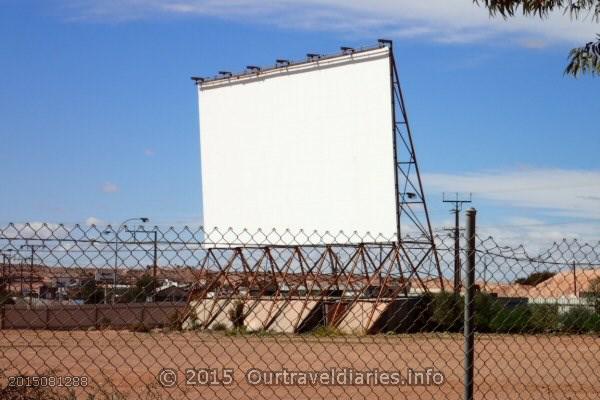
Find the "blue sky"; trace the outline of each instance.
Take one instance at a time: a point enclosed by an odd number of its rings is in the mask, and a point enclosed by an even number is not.
[[[202,0],[157,1],[153,0],[129,1],[8,1],[0,2],[0,126],[2,170],[0,222],[39,221],[71,223],[117,223],[130,216],[147,215],[155,224],[198,224],[201,219],[200,166],[196,92],[190,76],[212,75],[219,70],[240,70],[246,65],[271,65],[275,58],[301,59],[306,52],[334,53],[340,45],[370,45],[382,36],[394,39],[395,51],[434,225],[440,227],[450,223],[447,205],[441,203],[442,191],[473,191],[482,226],[490,234],[527,241],[552,240],[569,235],[597,241],[600,236],[600,144],[598,123],[600,79],[563,77],[568,49],[593,38],[600,26],[591,22],[573,23],[558,15],[545,23],[521,18],[507,21],[490,19],[468,1],[431,1],[428,7],[408,1],[382,1],[368,8],[361,2],[332,0],[264,3],[252,0],[239,0],[226,4]]]

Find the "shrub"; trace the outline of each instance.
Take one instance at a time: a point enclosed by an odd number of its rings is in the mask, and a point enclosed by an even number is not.
[[[229,318],[232,323],[234,329],[238,329],[243,327],[245,318],[244,313],[244,303],[240,300],[236,300],[233,304],[232,308],[228,311]]]
[[[244,335],[248,333],[247,328],[244,326],[240,326],[242,327],[236,327],[226,331],[226,335],[229,336],[233,336]]]
[[[478,332],[494,333],[529,334],[555,332],[559,331],[571,333],[600,333],[600,314],[595,312],[591,307],[578,306],[561,315],[558,306],[554,304],[521,304],[514,306],[486,293],[475,293],[475,325]],[[431,302],[428,309],[431,321],[429,325],[429,330],[459,332],[463,326],[464,298],[456,294],[448,292],[443,292],[429,296]]]
[[[452,331],[459,331],[463,324],[463,298],[458,294],[447,292],[443,292],[432,295],[431,308],[431,320],[433,330]]]
[[[484,293],[478,293],[475,298],[476,308],[475,316],[476,328],[478,332],[517,333],[538,333],[556,331],[558,328],[558,307],[555,305],[540,304],[509,306],[498,300],[497,298]]]
[[[180,330],[182,329],[181,318],[179,311],[174,311],[173,313],[169,315],[168,321],[168,325],[170,329],[175,330]]]
[[[252,334],[258,337],[270,337],[276,335],[277,333],[271,330],[263,329],[258,329],[260,330],[256,330],[249,332]]]
[[[226,331],[227,329],[227,325],[221,322],[218,322],[213,325],[212,330],[217,331]]]
[[[581,333],[600,332],[600,315],[596,313],[592,310],[584,306],[577,306],[572,308],[561,316],[560,321],[560,327],[562,331],[573,333]]]
[[[499,333],[532,333],[530,322],[531,318],[531,310],[529,306],[524,305],[520,305],[515,307],[510,307],[500,306],[490,322],[490,327],[491,331]]]
[[[84,282],[78,290],[74,297],[83,300],[85,304],[99,304],[104,302],[104,291],[102,288],[98,287],[96,281],[91,279]]]
[[[343,332],[342,332],[338,329],[334,327],[328,326],[320,326],[309,332],[314,336],[317,337],[327,337],[344,336]]]
[[[105,317],[103,317],[98,321],[97,326],[97,328],[100,329],[107,329],[111,326],[112,322],[109,318]]]
[[[15,304],[14,300],[12,298],[9,293],[3,290],[0,290],[0,305],[10,305]]]
[[[551,304],[533,304],[529,306],[531,311],[530,324],[530,331],[537,333],[550,332],[558,330],[559,326],[559,319],[558,306]]]
[[[476,330],[480,332],[493,332],[495,327],[493,322],[497,315],[504,306],[498,301],[497,297],[486,293],[476,293],[475,300],[475,320]]]
[[[154,289],[157,285],[157,281],[149,274],[145,273],[136,281],[135,286],[131,287],[123,294],[119,300],[119,302],[124,303],[131,303],[129,302],[141,303],[146,302],[147,297],[152,296]]]
[[[194,330],[199,329],[201,325],[197,315],[196,312],[192,311],[189,315],[187,319],[187,323],[186,325],[188,329]]]
[[[588,291],[583,294],[584,298],[586,298],[589,304],[593,306],[596,313],[600,315],[600,277],[591,280]]]

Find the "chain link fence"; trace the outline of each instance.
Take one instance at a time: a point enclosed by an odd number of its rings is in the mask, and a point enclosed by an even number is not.
[[[0,228],[0,251],[2,264],[0,326],[0,399],[279,399],[368,398],[461,399],[464,391],[464,355],[463,342],[464,290],[454,288],[455,256],[454,237],[439,233],[435,238],[437,257],[417,240],[405,239],[401,245],[381,235],[277,231],[237,232],[188,228],[67,226],[47,224],[10,224]],[[524,247],[504,247],[492,238],[476,238],[475,319],[475,399],[598,399],[600,388],[600,243],[590,245],[573,240],[556,243],[538,254],[528,254]],[[463,240],[459,256],[464,258]]]

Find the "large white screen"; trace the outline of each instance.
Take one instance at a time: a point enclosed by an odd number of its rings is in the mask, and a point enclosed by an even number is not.
[[[204,227],[208,230],[216,227],[221,231],[231,227],[234,231],[261,229],[283,231],[287,229],[336,233],[340,231],[379,234],[392,238],[396,231],[396,219],[391,91],[389,48],[368,51],[265,71],[253,76],[233,77],[199,84],[201,149]]]

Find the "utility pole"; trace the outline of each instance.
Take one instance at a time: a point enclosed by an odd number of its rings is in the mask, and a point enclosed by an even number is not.
[[[462,199],[457,191],[454,198],[449,197],[447,198],[445,193],[443,193],[443,203],[454,203],[454,208],[450,210],[455,215],[455,225],[453,229],[454,235],[454,276],[453,289],[455,293],[459,293],[461,289],[461,272],[460,249],[460,213],[462,209],[462,204],[471,203],[472,199],[472,195],[470,192],[467,200],[466,196]]]
[[[2,289],[8,292],[10,291],[10,285],[11,263],[11,257],[12,259],[11,253],[13,249],[2,250],[3,263],[2,266],[2,285],[3,285]]]

